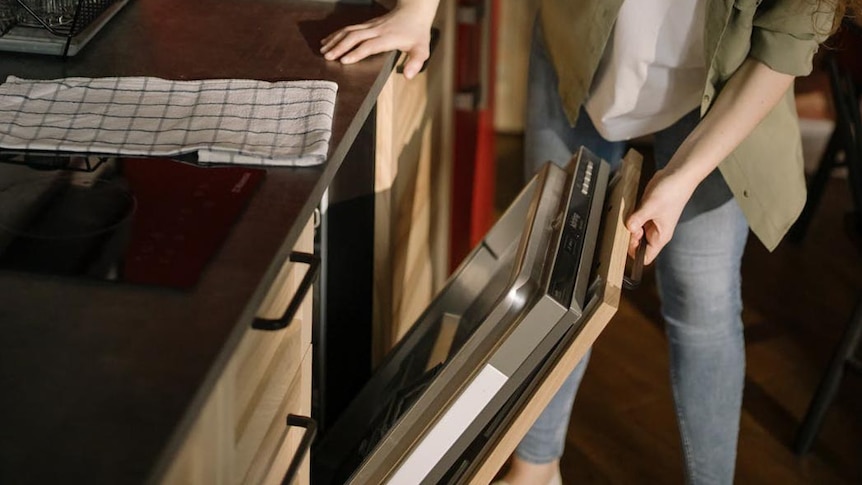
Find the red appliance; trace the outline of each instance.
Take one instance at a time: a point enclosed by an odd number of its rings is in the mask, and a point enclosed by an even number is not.
[[[455,95],[455,144],[453,168],[450,250],[450,271],[454,270],[469,252],[483,237],[494,221],[493,209],[495,186],[495,151],[493,117],[494,107],[494,74],[496,62],[494,33],[497,25],[496,0],[459,0],[456,50]]]

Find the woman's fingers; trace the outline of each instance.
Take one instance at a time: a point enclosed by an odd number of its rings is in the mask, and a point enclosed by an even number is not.
[[[644,255],[644,265],[651,264],[661,250],[671,239],[678,217],[673,207],[669,207],[663,200],[657,197],[651,191],[647,190],[639,207],[630,215],[625,224],[630,233],[630,239],[628,251],[630,256],[634,257],[639,244],[647,244]]]
[[[662,236],[659,226],[652,221],[649,221],[645,226],[645,239],[647,244],[644,255],[644,264],[647,265],[651,264],[656,258],[659,253],[670,239]]]
[[[638,248],[642,243],[647,245],[644,255],[644,264],[649,265],[655,256],[658,232],[655,224],[650,216],[641,208],[632,213],[626,223],[626,226],[630,233],[630,237],[628,251],[630,257],[635,258]]]
[[[642,241],[644,232],[643,229],[643,223],[638,219],[636,219],[637,213],[632,213],[629,218],[625,223],[627,229],[630,233],[630,237],[628,247],[628,253],[630,257],[635,258],[638,247]]]
[[[378,17],[364,23],[346,26],[331,34],[321,40],[321,48],[320,52],[324,53],[330,50],[349,34],[352,32],[364,30],[373,29],[380,25],[385,19],[384,17]]]
[[[321,41],[321,45],[320,52],[324,54],[330,50],[342,39],[346,36],[348,32],[343,29],[331,34],[325,38]]]
[[[324,53],[324,57],[328,60],[333,60],[341,58],[341,62],[348,63],[355,62],[363,58],[354,56],[348,60],[344,56],[351,51],[357,46],[371,39],[376,38],[378,34],[374,28],[365,28],[365,29],[355,30],[346,32],[335,42],[330,44],[328,49]],[[364,55],[366,56],[378,52],[371,52]]]
[[[339,60],[344,64],[352,64],[375,54],[393,50],[401,50],[407,53],[407,59],[403,67],[403,73],[408,79],[412,78],[418,73],[429,56],[429,39],[425,37],[415,39],[394,33],[381,34],[377,28],[367,28],[348,31],[344,30],[332,35],[320,50],[327,60]]]
[[[641,201],[625,223],[631,235],[629,247],[629,253],[633,255],[642,239],[647,243],[644,255],[644,263],[649,264],[653,262],[659,253],[672,238],[679,220],[680,216],[696,185],[686,178],[663,169],[658,171],[646,186]]]
[[[436,2],[426,4],[424,3],[410,4],[406,7],[399,7],[387,14],[364,23],[350,26],[341,29],[323,39],[320,51],[327,60],[338,60],[345,64],[352,64],[373,55],[387,51],[398,50],[405,52],[408,57],[403,68],[404,75],[410,79],[416,75],[429,55],[430,29],[431,16],[425,17],[427,7],[435,7],[427,12],[436,10]]]
[[[411,79],[417,75],[430,56],[430,35],[429,38],[424,38],[410,49],[406,51],[408,57],[404,63],[402,72],[407,79]]]
[[[669,240],[669,237],[664,237],[664,231],[660,230],[660,225],[653,219],[649,219],[643,222],[636,220],[630,220],[626,225],[630,232],[630,238],[628,250],[629,255],[634,258],[640,244],[646,244],[644,256],[644,264],[648,265],[652,263],[659,253]]]
[[[394,41],[390,38],[380,37],[369,37],[371,38],[365,39],[349,52],[341,57],[341,62],[345,64],[352,64],[375,54],[395,49]]]

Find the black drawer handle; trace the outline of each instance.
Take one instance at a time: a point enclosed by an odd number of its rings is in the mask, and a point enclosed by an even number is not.
[[[303,459],[308,452],[317,432],[317,425],[313,418],[290,414],[287,417],[287,426],[293,426],[305,428],[305,431],[296,452],[293,457],[290,463],[281,485],[288,485],[294,480]]]
[[[289,261],[308,264],[309,268],[301,281],[296,293],[286,309],[282,317],[278,319],[271,319],[255,318],[252,324],[252,328],[260,330],[279,330],[287,327],[294,317],[307,293],[310,289],[320,269],[320,257],[313,254],[302,252],[292,252],[289,257]]]

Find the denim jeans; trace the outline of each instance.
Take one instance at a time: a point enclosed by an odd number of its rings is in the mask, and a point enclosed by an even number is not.
[[[740,265],[748,233],[746,220],[717,169],[701,183],[684,210],[673,237],[661,252],[656,262],[656,274],[670,355],[670,376],[683,449],[687,482],[697,484],[725,484],[733,481],[744,377],[745,358],[743,338]],[[583,109],[575,127],[568,123],[557,92],[557,79],[538,32],[534,37],[530,61],[528,107],[525,142],[525,172],[530,175],[548,160],[561,165],[567,163],[576,148],[583,146],[617,166],[625,149],[625,142],[610,142],[600,137]],[[519,445],[516,452],[519,457],[532,463],[547,463],[562,456],[571,408],[588,362],[589,353],[577,366]],[[672,125],[654,134],[654,151],[657,167],[662,168],[698,122],[699,115],[696,109]]]

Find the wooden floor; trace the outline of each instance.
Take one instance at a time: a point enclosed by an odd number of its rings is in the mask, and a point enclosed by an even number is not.
[[[862,296],[862,257],[845,233],[843,218],[852,205],[845,179],[833,178],[802,244],[784,242],[770,254],[751,236],[743,264],[744,319],[747,343],[747,373],[736,472],[737,484],[862,484],[862,377],[848,374],[811,451],[803,458],[792,452],[793,439],[814,391],[857,298]],[[625,294],[620,310],[594,347],[591,362],[575,403],[561,469],[565,483],[683,483],[683,476],[680,446],[669,385],[667,348],[652,271],[647,269],[642,287]],[[502,134],[498,138],[497,208],[504,208],[516,195],[522,183],[521,161],[522,137]]]

